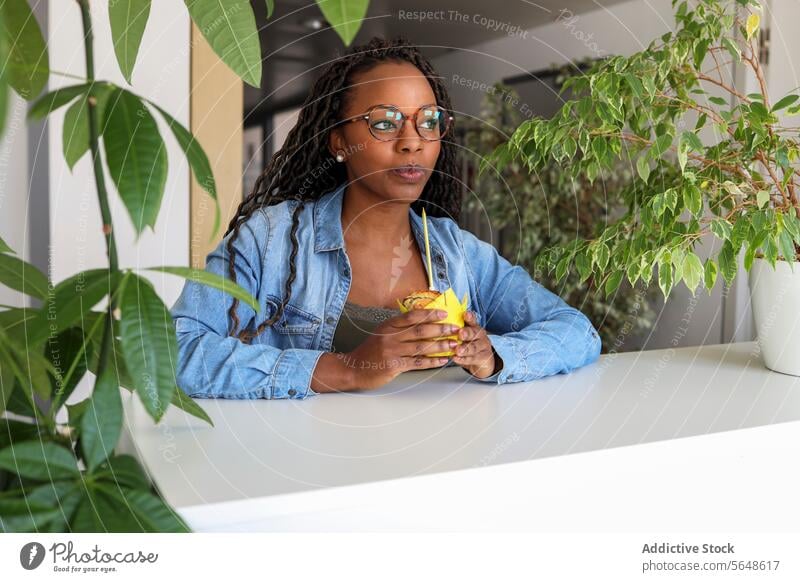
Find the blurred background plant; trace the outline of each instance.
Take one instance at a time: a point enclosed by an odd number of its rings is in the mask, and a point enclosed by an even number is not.
[[[481,173],[468,171],[464,210],[487,216],[500,253],[512,263],[524,266],[535,280],[586,314],[601,334],[604,350],[624,350],[631,337],[645,333],[653,326],[654,314],[651,307],[652,287],[644,285],[621,285],[612,295],[607,295],[597,279],[591,276],[583,280],[575,270],[570,270],[559,282],[554,273],[537,269],[536,260],[543,250],[554,245],[564,245],[579,238],[591,238],[613,218],[625,211],[624,191],[632,187],[635,170],[621,161],[601,171],[593,184],[583,173],[572,177],[556,162],[544,165],[533,174],[518,160],[512,160],[501,170]],[[498,82],[484,97],[479,117],[463,119],[460,123],[467,157],[471,160],[483,159],[508,139],[521,124],[523,116],[519,96],[513,88]],[[557,88],[570,76],[581,73],[588,61],[554,69]]]
[[[671,0],[677,28],[654,40],[643,50],[627,56],[613,56],[597,62],[585,74],[570,76],[564,84],[576,97],[565,101],[554,117],[526,119],[480,163],[479,173],[494,174],[509,164],[519,164],[538,174],[557,163],[572,180],[586,175],[591,184],[622,163],[637,170],[633,187],[623,187],[624,213],[612,217],[595,232],[557,243],[540,253],[535,264],[559,279],[576,270],[581,279],[599,278],[606,293],[613,293],[625,282],[650,284],[654,271],[664,298],[681,282],[694,294],[701,284],[710,293],[719,275],[729,286],[739,271],[737,259],[742,252],[745,271],[762,256],[774,269],[778,260],[796,263],[800,246],[800,202],[797,163],[800,158],[799,127],[782,125],[779,115],[800,115],[797,88],[773,101],[769,93],[757,41],[763,8],[757,0],[705,0],[695,3]],[[705,260],[698,253],[701,240],[712,240],[718,244]],[[722,72],[731,65],[741,66],[745,73],[727,80]],[[742,80],[752,75],[758,88],[748,93]]]

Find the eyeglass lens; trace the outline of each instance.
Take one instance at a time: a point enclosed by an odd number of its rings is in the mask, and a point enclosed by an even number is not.
[[[382,140],[391,140],[399,136],[403,122],[404,116],[398,109],[390,107],[378,107],[371,111],[368,121],[370,130],[375,137]],[[446,133],[449,121],[445,110],[437,106],[431,106],[420,109],[417,118],[417,130],[422,138],[428,140],[438,140]]]

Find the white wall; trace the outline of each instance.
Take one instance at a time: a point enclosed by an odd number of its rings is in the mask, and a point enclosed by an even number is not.
[[[0,237],[16,252],[16,256],[29,261],[29,233],[27,227],[28,175],[27,136],[25,118],[27,111],[27,103],[12,91],[8,106],[4,135],[0,141]],[[0,304],[18,307],[31,305],[30,298],[0,284]]]
[[[70,171],[63,157],[61,135],[66,107],[50,115],[50,207],[53,273],[54,280],[59,281],[81,270],[107,266],[107,257],[90,155],[85,155]],[[169,169],[161,211],[153,233],[148,227],[137,242],[132,223],[107,173],[106,178],[116,236],[120,267],[131,268],[161,265],[189,265],[189,170],[183,154],[169,130],[156,115],[161,132],[167,146]],[[153,2],[134,74],[132,91],[153,100],[188,128],[189,122],[190,20],[183,2]],[[49,4],[49,41],[51,68],[81,76],[86,74],[80,11],[76,3],[51,0]],[[94,30],[95,77],[127,86],[116,61],[111,42],[107,2],[92,2],[91,6]],[[146,273],[168,306],[173,304],[183,286],[183,280],[171,276]],[[50,80],[53,89],[80,81],[54,75]]]

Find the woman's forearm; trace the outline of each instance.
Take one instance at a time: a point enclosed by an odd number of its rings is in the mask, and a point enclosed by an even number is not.
[[[353,367],[347,365],[347,359],[336,353],[330,352],[325,352],[318,360],[313,372],[310,385],[311,389],[318,393],[324,393],[348,391],[355,389],[355,371]]]

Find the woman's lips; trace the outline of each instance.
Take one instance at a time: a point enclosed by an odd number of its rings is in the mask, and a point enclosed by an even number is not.
[[[411,183],[418,182],[423,179],[425,173],[423,169],[419,167],[403,167],[401,168],[390,169],[390,173],[398,177],[403,181]]]

